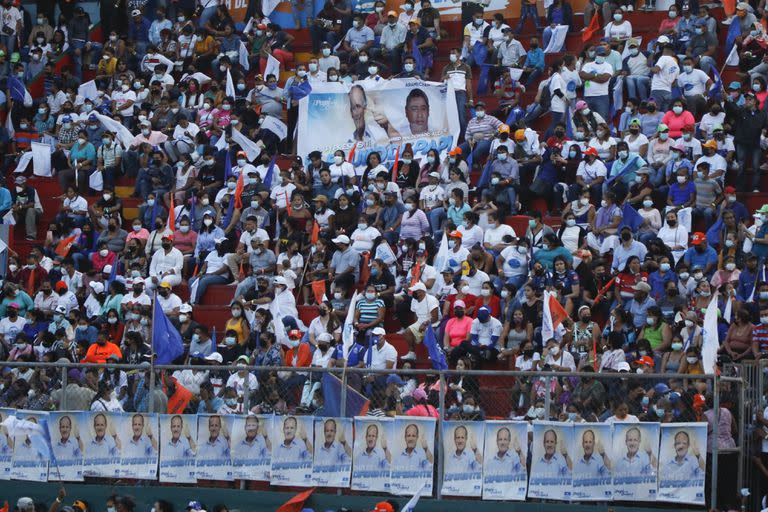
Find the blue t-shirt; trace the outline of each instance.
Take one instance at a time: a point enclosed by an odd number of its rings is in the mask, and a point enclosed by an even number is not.
[[[673,205],[678,206],[682,205],[689,201],[691,196],[695,191],[695,186],[692,181],[688,180],[685,184],[674,183],[669,190],[669,196],[672,200]]]

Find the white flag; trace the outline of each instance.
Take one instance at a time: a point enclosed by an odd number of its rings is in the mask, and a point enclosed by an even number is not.
[[[552,30],[550,39],[547,46],[544,50],[545,54],[561,52],[563,48],[565,43],[568,30],[569,27],[566,25],[558,25]]]
[[[269,17],[274,10],[279,4],[281,0],[262,0],[261,3],[262,12],[265,17]]]
[[[446,264],[448,260],[449,254],[449,249],[448,244],[447,235],[444,231],[443,233],[439,248],[434,259],[434,267],[440,274],[446,268]]]
[[[14,216],[12,210],[10,210],[3,216],[2,220],[2,224],[9,225],[15,225],[16,221]]]
[[[412,498],[406,504],[403,508],[401,512],[413,512],[416,506],[426,487],[427,483],[425,481]]]
[[[251,162],[259,156],[262,150],[262,146],[254,142],[241,133],[238,129],[232,128],[231,140],[239,144],[242,150],[246,152],[248,161]]]
[[[104,184],[102,171],[97,169],[96,171],[92,173],[89,177],[89,187],[94,190],[98,191],[102,191]]]
[[[82,84],[78,88],[78,95],[84,98],[93,100],[98,98],[98,90],[96,85],[95,80],[91,80]]]
[[[283,315],[280,311],[276,301],[273,300],[270,304],[269,309],[273,317],[274,331],[276,342],[292,349],[282,320]],[[286,290],[284,293],[291,293]]]
[[[718,326],[717,317],[718,319],[718,300],[719,292],[716,291],[713,295],[705,312],[702,333],[703,342],[701,351],[703,368],[706,374],[714,374],[719,345]]]
[[[225,92],[226,96],[230,97],[234,99],[236,95],[235,87],[233,81],[231,74],[228,68],[226,74],[226,79]]]
[[[244,70],[248,71],[250,68],[249,58],[249,54],[245,44],[242,40],[239,47],[238,54],[239,63]]]
[[[185,74],[181,77],[180,82],[182,82],[188,79],[192,79],[193,78],[197,80],[200,85],[203,85],[211,81],[211,78],[207,75],[201,72],[197,72],[192,74]]]
[[[13,138],[15,137],[15,129],[13,124],[12,115],[12,106],[8,111],[6,121],[6,129],[10,137]]]
[[[522,75],[524,70],[519,68],[511,68],[510,66],[509,71],[510,77],[511,77],[513,81],[519,81],[519,80]]]
[[[344,360],[346,359],[350,350],[354,343],[354,331],[353,327],[356,304],[359,298],[359,294],[356,289],[351,300],[345,320],[342,333],[343,351]]]
[[[23,173],[26,171],[28,164],[32,161],[33,155],[32,151],[29,151],[22,154],[15,168],[14,173]]]
[[[45,143],[31,142],[31,152],[33,160],[33,175],[40,176],[48,177],[52,176],[51,161],[51,146]]]
[[[729,295],[728,299],[725,306],[723,316],[724,320],[730,324],[732,320],[732,309],[733,297]]]
[[[255,22],[254,18],[252,17],[251,16],[243,30],[243,34],[249,34],[251,31]]]
[[[278,83],[280,79],[280,61],[275,58],[271,55],[267,55],[267,61],[264,72],[264,79],[266,80],[269,75],[274,75]]]
[[[549,297],[553,293],[545,290],[543,298],[543,312],[541,332],[542,342],[545,346],[548,340],[554,337],[554,331],[552,318],[549,303]]]
[[[740,58],[738,52],[738,45],[734,44],[726,60],[725,64],[728,66],[738,66],[740,63]]]
[[[263,121],[260,127],[262,129],[268,130],[278,136],[281,141],[287,137],[288,128],[281,120],[273,116],[267,115]]]
[[[115,133],[119,143],[126,149],[132,146],[135,138],[128,128],[124,126],[119,122],[109,117],[94,111],[92,115],[94,115],[98,118],[104,128],[111,132]]]
[[[624,76],[618,76],[615,82],[613,94],[613,112],[617,113],[621,111],[624,107],[623,100],[623,96]]]

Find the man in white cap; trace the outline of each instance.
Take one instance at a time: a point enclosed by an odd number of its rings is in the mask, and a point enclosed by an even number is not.
[[[144,292],[145,282],[142,277],[137,277],[130,280],[132,291],[131,293],[126,293],[121,302],[123,309],[129,309],[136,305],[147,307],[151,306],[151,298]]]
[[[635,292],[632,300],[625,304],[625,310],[631,313],[633,317],[633,323],[636,328],[640,329],[646,325],[646,320],[649,308],[656,305],[655,300],[649,295],[651,291],[651,286],[646,282],[640,280],[633,288]]]
[[[359,253],[352,248],[350,238],[346,235],[341,235],[331,240],[336,245],[338,249],[334,254],[329,266],[328,279],[334,281],[334,284],[338,284],[347,290],[352,288],[359,278],[359,265],[360,257]]]
[[[91,281],[89,284],[90,291],[84,303],[87,318],[91,318],[99,315],[104,299],[104,284],[97,281]]]
[[[26,497],[22,497],[17,500],[16,509],[17,512],[35,512],[35,507],[34,502],[32,498]]]
[[[388,369],[392,370],[396,368],[398,355],[395,347],[386,341],[386,331],[381,327],[376,327],[371,331],[370,346],[361,353],[358,367],[375,369],[379,370]],[[387,374],[372,374],[366,375],[363,379],[366,393],[372,393],[375,391],[383,392],[386,387]]]
[[[168,136],[160,131],[156,131],[152,130],[151,123],[149,120],[144,120],[139,123],[140,131],[135,137],[130,149],[135,148],[144,143],[154,146],[159,146],[168,140]]]
[[[411,300],[410,311],[416,315],[416,321],[405,329],[404,334],[405,338],[409,345],[409,352],[401,359],[406,360],[416,360],[415,348],[415,344],[421,342],[424,338],[427,328],[430,324],[436,329],[440,320],[439,301],[433,296],[428,294],[426,287],[423,282],[419,282],[409,288],[411,295]]]

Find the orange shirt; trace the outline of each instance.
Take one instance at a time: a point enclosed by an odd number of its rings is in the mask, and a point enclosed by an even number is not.
[[[309,366],[312,360],[312,354],[310,349],[308,343],[301,343],[296,349],[292,348],[287,351],[285,358],[286,364],[298,368]],[[294,354],[297,349],[296,362],[293,362]]]
[[[98,363],[103,364],[111,355],[115,354],[122,360],[122,354],[120,349],[115,343],[108,342],[103,346],[101,346],[97,343],[93,343],[88,349],[85,357],[80,361],[83,363]]]

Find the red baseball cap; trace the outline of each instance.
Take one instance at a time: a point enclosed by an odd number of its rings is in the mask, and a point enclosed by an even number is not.
[[[393,506],[389,502],[383,501],[376,504],[371,512],[394,512],[394,510]]]
[[[597,157],[598,155],[597,149],[593,147],[589,147],[584,151],[584,155],[589,155]]]
[[[702,232],[696,232],[692,235],[691,244],[694,245],[700,245],[702,242],[706,241],[706,235]]]
[[[653,367],[654,366],[654,362],[652,358],[651,357],[646,355],[641,357],[637,360],[636,359],[635,364],[641,365],[645,365]]]

